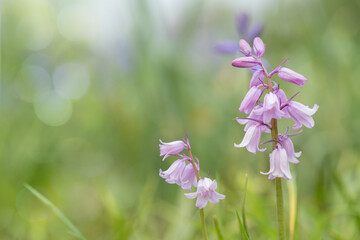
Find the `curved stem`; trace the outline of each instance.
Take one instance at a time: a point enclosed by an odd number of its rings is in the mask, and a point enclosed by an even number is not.
[[[207,240],[206,226],[205,223],[204,209],[200,209],[200,213],[202,229],[203,236],[204,240]],[[199,170],[196,165],[192,154],[190,149],[188,149],[189,155],[191,159],[191,163],[194,169],[197,181],[198,183],[200,179],[199,174]]]

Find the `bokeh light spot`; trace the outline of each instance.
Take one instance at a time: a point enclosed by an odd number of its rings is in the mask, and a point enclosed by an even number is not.
[[[94,18],[94,14],[91,8],[87,6],[80,4],[72,4],[67,6],[62,9],[58,16],[58,28],[60,32],[66,39],[74,41],[90,41],[94,36],[93,32],[96,27],[93,20]]]
[[[67,63],[58,67],[55,72],[53,78],[56,91],[59,95],[65,98],[70,99],[78,99],[85,95],[88,89],[90,83],[89,78],[89,74],[87,69],[84,65],[77,63]]]
[[[21,39],[25,39],[27,48],[31,50],[40,50],[45,48],[49,45],[53,38],[54,31],[52,26],[48,19],[42,15],[28,15],[23,18],[18,25],[18,37],[21,37]]]
[[[72,114],[72,105],[71,101],[62,97],[53,92],[54,91],[50,91],[39,94],[35,103],[34,104],[35,112],[38,118],[44,123],[50,126],[59,126],[65,124],[70,118]]]
[[[22,67],[17,76],[16,80],[16,84],[15,88],[18,96],[21,99],[28,102],[33,102],[36,95],[42,92],[51,90],[51,78],[47,71],[43,68],[39,66],[33,65],[27,65],[27,64]]]

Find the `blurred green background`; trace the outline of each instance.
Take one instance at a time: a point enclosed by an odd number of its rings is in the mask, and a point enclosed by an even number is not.
[[[248,173],[248,184],[245,209],[251,239],[277,239],[274,183],[258,173],[268,169],[268,152],[253,155],[244,149],[233,148],[233,142],[239,143],[244,135],[243,127],[231,119],[241,115],[237,110],[247,90],[250,76],[247,70],[233,68],[230,63],[237,55],[220,55],[212,48],[219,40],[228,39],[239,40],[235,27],[235,16],[241,12],[249,13],[252,21],[262,21],[265,25],[262,37],[267,47],[266,58],[273,69],[286,58],[291,58],[285,65],[310,79],[296,99],[312,107],[316,102],[320,107],[315,116],[315,127],[294,138],[295,150],[303,152],[298,165],[290,165],[294,177],[289,186],[297,186],[296,221],[294,239],[360,239],[360,96],[358,88],[360,72],[360,1],[343,0],[301,1],[233,1],[71,0],[4,0],[1,7],[1,110],[0,129],[1,135],[0,154],[0,239],[75,239],[54,213],[23,187],[27,182],[54,203],[78,228],[89,239],[201,239],[200,221],[194,200],[185,199],[182,188],[165,183],[158,175],[159,168],[166,169],[174,159],[160,160],[157,140],[176,141],[188,131],[193,152],[201,161],[201,176],[209,175],[217,180],[220,192],[228,197],[218,205],[209,204],[205,210],[209,239],[217,239],[212,219],[215,214],[219,218],[225,239],[241,239],[235,213],[242,206],[245,177]],[[299,88],[287,83],[280,83],[290,97]],[[289,198],[287,185],[284,181],[287,224]],[[288,122],[279,122],[280,132],[284,131]]]

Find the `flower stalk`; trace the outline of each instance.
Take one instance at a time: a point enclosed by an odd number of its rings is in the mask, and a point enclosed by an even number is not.
[[[277,212],[278,230],[278,234],[279,240],[285,240],[285,231],[283,202],[282,187],[282,179],[277,177],[275,180],[276,190],[276,208]],[[278,143],[276,142],[279,140],[278,135],[277,119],[272,118],[274,119],[271,119],[271,132],[273,143],[273,149],[275,149]],[[263,64],[261,62],[261,67],[263,68],[265,76],[267,80],[268,86],[268,92],[273,92],[271,81],[271,77],[269,76],[267,71]]]
[[[172,163],[168,170],[164,171],[159,168],[159,176],[165,179],[165,181],[171,184],[176,184],[180,186],[185,190],[191,191],[193,186],[197,188],[196,192],[187,193],[183,194],[186,198],[191,199],[197,198],[196,205],[200,210],[200,215],[203,235],[203,239],[207,240],[206,226],[205,223],[204,208],[208,202],[215,204],[219,202],[220,199],[225,199],[225,195],[216,192],[217,184],[216,180],[212,180],[207,177],[201,179],[199,175],[200,163],[197,157],[192,154],[188,136],[186,139],[170,142],[162,142],[160,139],[159,149],[160,147],[160,156],[164,156],[163,160],[171,156],[175,156],[180,158]],[[182,152],[186,149],[188,154],[188,156]],[[196,158],[197,164],[195,161]]]
[[[202,230],[204,240],[207,240],[206,226],[205,221],[204,210],[202,207],[200,210],[200,214]],[[190,160],[191,158],[191,163],[194,169],[197,181],[198,183],[200,179],[199,175],[199,171],[196,166],[195,163],[193,156],[191,152],[191,149],[188,149]]]
[[[279,66],[269,73],[262,60],[265,53],[266,46],[260,38],[256,37],[253,42],[253,50],[243,38],[239,42],[239,46],[245,57],[236,58],[232,62],[232,66],[239,68],[250,68],[253,74],[250,83],[250,87],[240,106],[239,111],[250,115],[246,118],[234,118],[237,122],[245,126],[245,134],[241,144],[234,144],[235,147],[245,147],[250,152],[256,154],[257,151],[264,152],[266,148],[259,148],[260,141],[262,133],[271,133],[271,140],[264,142],[261,146],[272,141],[272,151],[269,156],[270,160],[270,170],[267,172],[259,172],[264,175],[268,175],[268,179],[272,180],[275,179],[276,191],[276,202],[279,237],[280,240],[285,240],[284,210],[283,207],[282,182],[281,177],[289,180],[292,178],[290,170],[290,163],[297,164],[302,152],[295,152],[294,147],[290,137],[297,135],[303,131],[293,134],[287,134],[288,130],[283,134],[278,134],[278,120],[285,118],[292,118],[295,123],[291,129],[297,130],[304,126],[308,128],[314,127],[314,121],[312,117],[318,109],[317,103],[311,108],[293,100],[297,93],[288,99],[285,93],[276,82],[271,80],[272,76],[277,75],[279,79],[302,87],[308,80],[300,74],[288,68],[283,67],[287,59],[282,62]],[[263,101],[260,100],[266,89],[267,91]]]

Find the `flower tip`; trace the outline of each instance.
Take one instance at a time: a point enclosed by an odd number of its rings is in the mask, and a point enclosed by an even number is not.
[[[253,42],[253,46],[255,54],[259,57],[262,58],[265,52],[265,45],[260,37],[256,37]]]
[[[251,48],[247,41],[243,39],[240,39],[239,42],[240,51],[246,56],[249,56],[247,57],[251,56]]]

